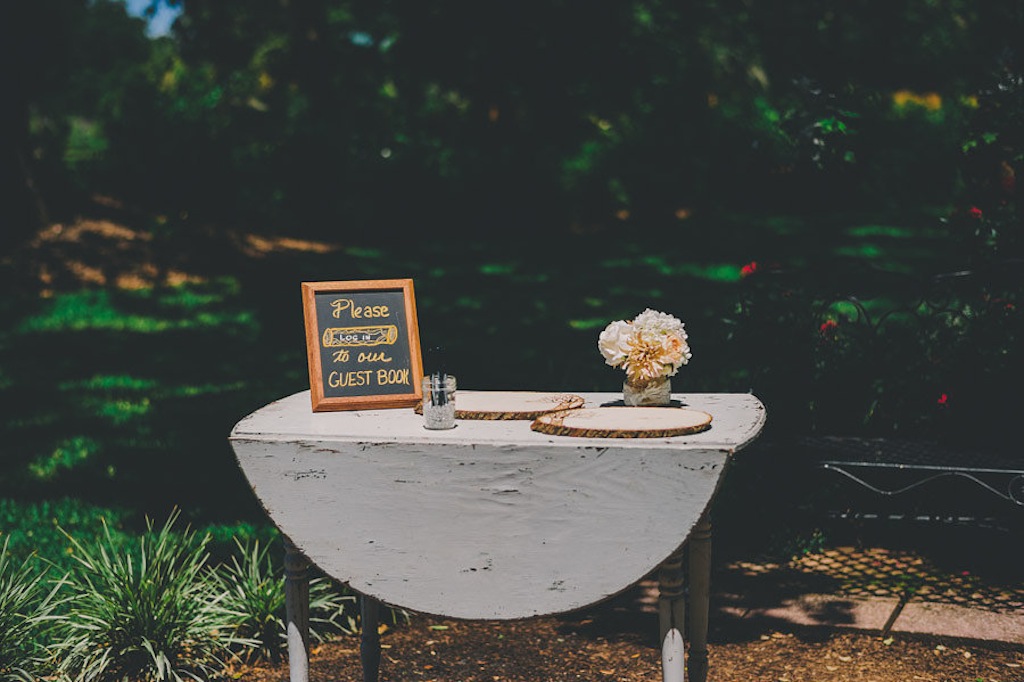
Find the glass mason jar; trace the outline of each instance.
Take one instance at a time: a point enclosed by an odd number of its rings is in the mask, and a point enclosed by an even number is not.
[[[669,377],[661,377],[641,386],[635,386],[626,381],[623,385],[623,398],[625,406],[667,406],[671,404],[671,381]]]

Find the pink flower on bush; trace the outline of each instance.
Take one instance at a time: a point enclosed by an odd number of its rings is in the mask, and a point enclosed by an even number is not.
[[[758,263],[755,261],[751,261],[742,267],[740,273],[741,278],[747,277],[757,272],[758,268]]]
[[[834,337],[838,327],[838,322],[834,320],[830,319],[822,323],[819,328],[819,334],[823,337]]]
[[[983,211],[976,206],[972,206],[969,210],[969,214],[973,219],[980,220],[983,216]]]
[[[949,402],[949,397],[947,393],[941,393],[936,403],[940,406],[947,406]]]

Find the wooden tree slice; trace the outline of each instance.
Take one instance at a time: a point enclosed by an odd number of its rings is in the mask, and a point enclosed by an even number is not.
[[[468,420],[531,420],[551,412],[575,409],[584,406],[585,398],[574,394],[518,391],[457,391],[456,396],[456,418]],[[422,403],[416,407],[416,413],[422,413]]]
[[[711,427],[712,416],[705,412],[694,410],[669,407],[600,407],[564,411],[542,415],[535,420],[531,426],[532,430],[550,435],[604,438],[656,438],[692,434],[706,430]]]

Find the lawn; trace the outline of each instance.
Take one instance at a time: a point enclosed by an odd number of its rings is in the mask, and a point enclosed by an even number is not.
[[[585,234],[557,234],[525,240],[512,233],[438,234],[437,239],[361,235],[328,242],[265,235],[197,233],[173,238],[113,214],[84,219],[66,229],[45,231],[4,270],[15,294],[4,298],[0,347],[0,390],[7,406],[2,425],[5,455],[0,473],[0,528],[12,536],[14,552],[36,550],[59,557],[63,540],[51,522],[85,531],[101,516],[126,531],[140,528],[146,516],[164,517],[177,505],[186,519],[221,536],[264,528],[265,518],[236,467],[226,437],[235,421],[271,400],[308,388],[299,287],[301,281],[413,277],[424,349],[443,345],[463,389],[618,390],[622,378],[596,352],[596,336],[610,320],[630,318],[648,306],[674,313],[686,322],[694,358],[675,381],[676,391],[748,391],[755,386],[758,368],[750,367],[732,339],[737,330],[742,267],[749,262],[800,273],[807,279],[840,273],[852,280],[870,268],[897,273],[938,273],[956,262],[932,213],[909,216],[861,217],[696,216],[680,221],[674,230],[649,235],[629,224]]]
[[[415,281],[422,347],[444,346],[461,389],[617,391],[622,374],[604,365],[595,343],[608,321],[629,318],[650,306],[685,320],[694,359],[673,381],[676,391],[752,391],[768,405],[769,425],[757,446],[737,460],[715,507],[716,523],[730,541],[716,549],[719,568],[727,562],[812,556],[840,543],[861,542],[864,529],[832,524],[825,515],[833,490],[803,463],[769,447],[794,435],[784,394],[771,394],[773,366],[750,348],[770,343],[771,328],[750,330],[743,309],[757,278],[774,275],[782,282],[781,298],[796,297],[786,282],[823,292],[875,290],[868,306],[892,305],[884,288],[957,268],[960,259],[933,210],[914,215],[797,217],[728,215],[687,217],[671,229],[648,233],[635,225],[523,239],[512,233],[445,234],[429,239],[399,235],[340,236],[337,242],[239,232],[199,231],[187,235],[163,233],[152,224],[107,209],[63,227],[50,226],[3,268],[11,293],[0,302],[0,396],[7,407],[1,424],[5,458],[0,466],[0,532],[15,559],[35,553],[59,568],[69,565],[75,550],[65,531],[88,547],[109,530],[114,544],[131,544],[152,518],[159,522],[180,508],[182,521],[211,536],[214,559],[228,557],[235,539],[273,542],[277,535],[235,464],[226,436],[235,422],[268,402],[308,388],[299,282],[410,277]],[[980,544],[975,555],[936,565],[937,573],[991,567],[998,547]],[[926,550],[917,534],[895,535],[899,549]],[[806,339],[821,341],[816,321],[807,317]],[[997,571],[994,584],[1016,586],[1012,577]],[[981,590],[989,576],[980,576],[963,589]],[[344,642],[330,654],[350,663]],[[878,579],[898,590],[900,575]],[[629,645],[642,652],[650,642]]]

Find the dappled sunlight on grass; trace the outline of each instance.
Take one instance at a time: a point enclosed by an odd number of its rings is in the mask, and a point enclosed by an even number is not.
[[[100,444],[92,438],[81,436],[75,436],[64,440],[49,454],[38,458],[28,464],[28,470],[31,475],[40,480],[50,480],[59,472],[70,470],[89,459],[101,449]]]
[[[383,259],[386,257],[385,251],[377,248],[363,247],[349,247],[344,249],[344,252],[348,255],[361,259],[374,259],[378,260]]]
[[[56,332],[98,330],[152,334],[178,329],[188,329],[198,327],[229,326],[236,330],[246,327],[252,327],[253,319],[249,311],[232,309],[210,311],[205,309],[212,304],[223,304],[224,294],[199,293],[187,290],[169,289],[169,296],[154,296],[151,289],[120,293],[117,300],[107,290],[88,290],[54,295],[41,312],[22,321],[16,330],[20,332]],[[166,314],[184,310],[192,315]],[[146,314],[139,314],[138,309],[144,309]]]
[[[10,554],[21,559],[34,555],[41,557],[48,563],[54,578],[61,577],[74,562],[74,548],[65,534],[73,536],[85,545],[96,545],[107,537],[105,531],[109,531],[110,542],[107,549],[123,547],[130,543],[137,543],[137,537],[145,532],[147,516],[137,514],[127,508],[103,504],[96,504],[77,499],[64,497],[50,500],[22,501],[0,498],[0,545],[7,539]],[[212,539],[208,549],[214,561],[222,560],[233,552],[236,547],[235,541],[244,542],[252,538],[268,544],[279,537],[277,530],[263,522],[206,523],[185,511],[183,520],[201,535],[209,534]],[[162,513],[149,519],[159,520],[166,514]]]
[[[175,387],[167,392],[168,395],[176,397],[193,397],[217,394],[226,392],[239,391],[244,390],[247,384],[243,381],[237,381],[225,384],[218,384],[186,385]]]
[[[159,386],[155,380],[125,375],[95,375],[93,377],[80,381],[64,382],[58,385],[60,390],[79,390],[83,389],[94,390],[101,390],[118,389],[136,391],[149,390]]]
[[[59,421],[60,415],[53,412],[39,412],[28,414],[15,414],[11,410],[5,423],[5,428],[13,430],[40,428],[51,426]]]
[[[510,275],[516,272],[517,268],[515,264],[507,263],[503,264],[499,263],[482,264],[479,269],[479,273],[486,275]]]
[[[835,249],[834,253],[838,255],[851,257],[868,261],[878,260],[884,253],[884,249],[875,244],[869,242],[848,246],[843,246]]]
[[[838,300],[829,304],[825,312],[835,319],[863,322],[875,324],[883,320],[889,324],[898,324],[911,322],[916,314],[925,314],[932,312],[925,307],[916,305],[916,302],[909,302],[890,297],[878,297],[867,300],[858,300],[856,304],[848,300]]]
[[[104,524],[116,535],[123,537],[123,529],[130,514],[126,510],[108,506],[101,506],[70,498],[29,502],[0,498],[0,536],[10,536],[10,549],[15,556],[26,557],[34,553],[51,560],[55,559],[66,565],[71,556],[66,538],[61,529],[80,537],[97,539],[102,536]]]
[[[597,318],[577,319],[569,320],[569,326],[574,329],[581,330],[600,330],[607,326],[610,321],[602,316]]]
[[[83,407],[91,408],[95,415],[110,421],[114,426],[122,426],[131,421],[137,421],[150,413],[152,407],[148,396],[135,401],[123,399],[111,400],[82,400]]]
[[[153,397],[190,397],[221,393],[226,391],[239,390],[245,387],[244,382],[238,381],[225,384],[212,383],[172,386],[163,385],[156,380],[124,375],[95,375],[88,379],[59,383],[58,390],[80,393],[84,390],[93,391],[144,392]]]
[[[105,219],[78,219],[69,224],[55,223],[39,231],[30,245],[33,251],[33,260],[28,269],[41,286],[40,293],[44,298],[63,291],[75,290],[83,286],[98,286],[127,291],[150,288],[158,285],[175,286],[186,284],[199,284],[205,281],[204,277],[194,272],[187,272],[162,260],[166,248],[151,230],[128,226]]]
[[[483,299],[471,296],[464,295],[457,298],[455,303],[457,307],[473,310],[479,310],[483,308],[484,304]]]
[[[232,425],[247,413],[273,400],[308,387],[299,288],[300,281],[414,278],[422,347],[444,346],[452,370],[467,389],[620,391],[622,374],[606,366],[596,348],[597,334],[613,319],[629,319],[651,306],[685,319],[695,359],[679,376],[686,391],[749,390],[753,375],[731,339],[738,295],[757,282],[743,282],[740,268],[752,260],[811,277],[819,275],[807,266],[833,257],[890,269],[932,270],[948,258],[932,235],[911,224],[836,220],[820,224],[804,218],[733,216],[719,223],[694,214],[671,235],[648,235],[636,228],[615,236],[552,234],[541,245],[483,227],[479,238],[447,237],[427,242],[373,239],[341,246],[264,236],[246,243],[261,253],[246,260],[224,258],[224,272],[204,271],[205,281],[177,286],[147,286],[131,291],[108,288],[53,291],[51,298],[2,303],[8,313],[0,333],[0,395],[15,405],[4,414],[3,433],[13,453],[0,467],[0,497],[43,499],[75,496],[93,521],[108,507],[124,509],[127,519],[180,504],[204,522],[265,524],[265,518],[234,462],[226,437]],[[838,306],[833,313],[841,319],[858,311]],[[864,309],[875,315],[882,303],[872,301]],[[44,512],[25,507],[28,517]],[[222,260],[204,253],[211,264]]]
[[[940,228],[937,219],[932,225],[856,224],[843,229],[841,238],[834,240],[832,254],[838,257],[853,260],[888,272],[904,274],[928,274],[928,268],[933,273],[950,266],[944,264],[952,261],[952,253],[947,231]]]
[[[79,292],[56,295],[44,311],[22,322],[17,331],[26,332],[56,332],[74,330],[107,329],[107,330],[152,333],[166,330],[174,326],[171,321],[149,316],[123,314],[112,305],[109,292],[88,290]]]
[[[191,310],[200,309],[211,305],[224,303],[227,298],[238,293],[238,282],[232,278],[215,282],[216,290],[205,287],[201,290],[194,287],[179,287],[163,293],[158,297],[157,302],[161,308]],[[152,295],[152,289],[145,292],[146,296]]]
[[[251,257],[264,257],[275,254],[298,252],[302,253],[323,254],[331,253],[340,249],[340,245],[319,241],[279,236],[250,234],[241,235],[242,249],[245,254]]]
[[[919,237],[923,236],[921,230],[889,225],[864,225],[849,228],[845,232],[848,236],[857,238],[874,237],[886,237],[903,239]]]
[[[5,415],[6,438],[14,453],[0,471],[0,495],[16,493],[36,496],[71,495],[88,500],[104,500],[137,510],[160,509],[172,502],[213,498],[209,494],[237,476],[225,438],[230,425],[249,409],[247,391],[277,380],[278,373],[247,373],[245,369],[267,363],[254,310],[247,307],[238,280],[228,277],[201,284],[123,292],[96,290],[60,293],[25,308],[25,314],[3,332],[6,341],[0,348],[9,379],[8,397],[16,393],[20,398]],[[231,494],[220,503],[223,508],[248,509]],[[256,395],[270,395],[278,389],[256,388]],[[31,362],[12,362],[12,358],[31,358]]]
[[[689,261],[681,259],[675,260],[668,256],[662,255],[646,255],[633,258],[614,258],[606,260],[600,263],[601,267],[610,270],[647,270],[654,274],[665,276],[686,276],[716,282],[725,283],[736,282],[740,281],[740,267],[735,263],[702,263]]]

